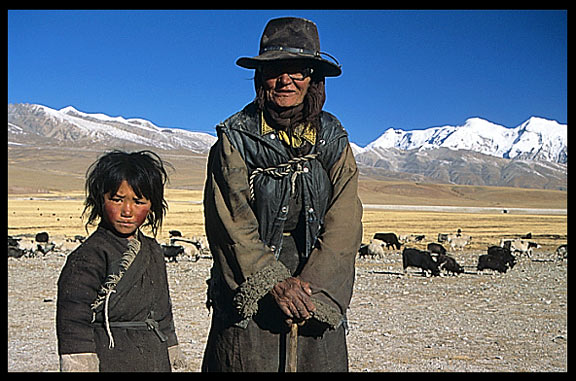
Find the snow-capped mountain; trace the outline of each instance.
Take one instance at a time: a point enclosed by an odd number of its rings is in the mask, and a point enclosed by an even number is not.
[[[398,178],[412,181],[449,183],[458,184],[524,187],[567,190],[567,126],[550,120],[534,117],[514,128],[507,128],[479,118],[469,118],[463,126],[447,126],[409,131],[391,128],[387,130],[377,139],[365,147],[353,146],[353,150],[362,174],[366,176],[391,179]]]
[[[447,126],[409,131],[391,128],[387,130],[376,140],[364,147],[350,143],[362,175],[371,178],[476,185],[510,186],[567,190],[567,125],[537,117],[533,117],[515,128],[507,128],[479,118],[469,118],[463,126]],[[18,147],[33,149],[47,147],[79,150],[86,151],[102,151],[114,148],[130,150],[137,149],[165,150],[172,155],[182,150],[205,156],[216,139],[213,135],[176,128],[159,127],[146,119],[127,119],[120,116],[114,117],[99,113],[84,113],[72,107],[55,110],[45,106],[30,104],[8,104],[8,138],[9,152]],[[187,153],[182,157],[191,158]],[[352,133],[349,139],[354,140]]]
[[[362,153],[376,149],[396,148],[402,150],[410,150],[414,149],[423,150],[442,148],[446,148],[454,150],[467,150],[508,159],[516,159],[541,160],[564,164],[567,163],[567,125],[558,122],[537,117],[533,117],[515,128],[507,128],[480,118],[470,118],[461,126],[452,126],[434,127],[422,130],[404,131],[400,129],[389,128],[377,139],[358,152]]]
[[[99,113],[84,113],[70,106],[59,110],[55,110],[45,106],[30,104],[8,104],[8,143],[26,145],[56,145],[82,147],[98,147],[98,149],[113,147],[143,146],[160,149],[183,149],[198,153],[206,153],[217,138],[209,134],[200,132],[193,132],[178,128],[161,128],[146,119],[114,117]]]

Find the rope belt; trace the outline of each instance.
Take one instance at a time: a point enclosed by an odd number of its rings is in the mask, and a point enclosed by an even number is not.
[[[252,201],[254,198],[254,180],[258,174],[264,174],[279,178],[292,174],[291,180],[292,188],[292,193],[294,193],[296,179],[299,174],[307,172],[307,168],[303,168],[303,163],[310,161],[316,158],[317,154],[308,154],[301,157],[296,157],[291,159],[285,163],[279,164],[278,166],[266,168],[258,168],[253,171],[249,177],[250,195]]]

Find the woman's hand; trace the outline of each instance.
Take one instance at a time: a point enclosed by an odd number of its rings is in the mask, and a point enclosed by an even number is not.
[[[302,322],[312,317],[315,310],[315,306],[311,299],[312,291],[309,283],[294,277],[291,277],[276,284],[270,292],[271,294],[282,311],[282,312],[288,316],[287,323],[298,322]]]

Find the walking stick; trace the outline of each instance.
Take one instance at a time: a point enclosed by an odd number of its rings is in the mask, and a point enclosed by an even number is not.
[[[289,341],[287,368],[287,372],[297,372],[297,359],[298,337],[298,323],[292,323],[290,328]]]

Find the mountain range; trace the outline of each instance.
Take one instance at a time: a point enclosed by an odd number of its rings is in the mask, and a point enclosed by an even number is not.
[[[442,148],[448,148],[454,150],[466,150],[509,159],[517,159],[540,160],[564,164],[567,164],[567,126],[557,122],[537,117],[532,117],[525,122],[515,128],[507,128],[480,118],[470,118],[461,126],[452,126],[434,127],[422,130],[404,131],[400,129],[389,128],[377,139],[364,148],[360,148],[358,152],[363,152],[378,149],[396,148],[402,150],[410,150],[414,149],[423,150]]]
[[[389,128],[378,138],[365,147],[351,144],[363,178],[476,185],[506,186],[567,190],[567,125],[534,116],[515,128],[509,128],[478,118],[470,118],[461,126],[447,126],[408,131]],[[112,148],[129,149],[156,149],[166,151],[184,151],[202,155],[206,154],[216,139],[213,135],[201,132],[194,132],[179,128],[159,127],[145,119],[114,117],[99,113],[84,113],[70,106],[59,110],[36,104],[8,104],[8,148],[25,147],[71,147],[78,149],[101,151]],[[353,128],[349,127],[350,140],[354,141]]]
[[[148,120],[136,118],[126,119],[120,116],[112,117],[104,114],[88,113],[81,112],[70,106],[59,110],[55,110],[45,106],[30,104],[8,104],[8,145],[67,146],[105,149],[114,148],[145,147],[166,150],[186,150],[196,153],[207,153],[212,144],[216,141],[215,137],[209,134],[200,132],[192,132],[184,129],[158,127]]]

